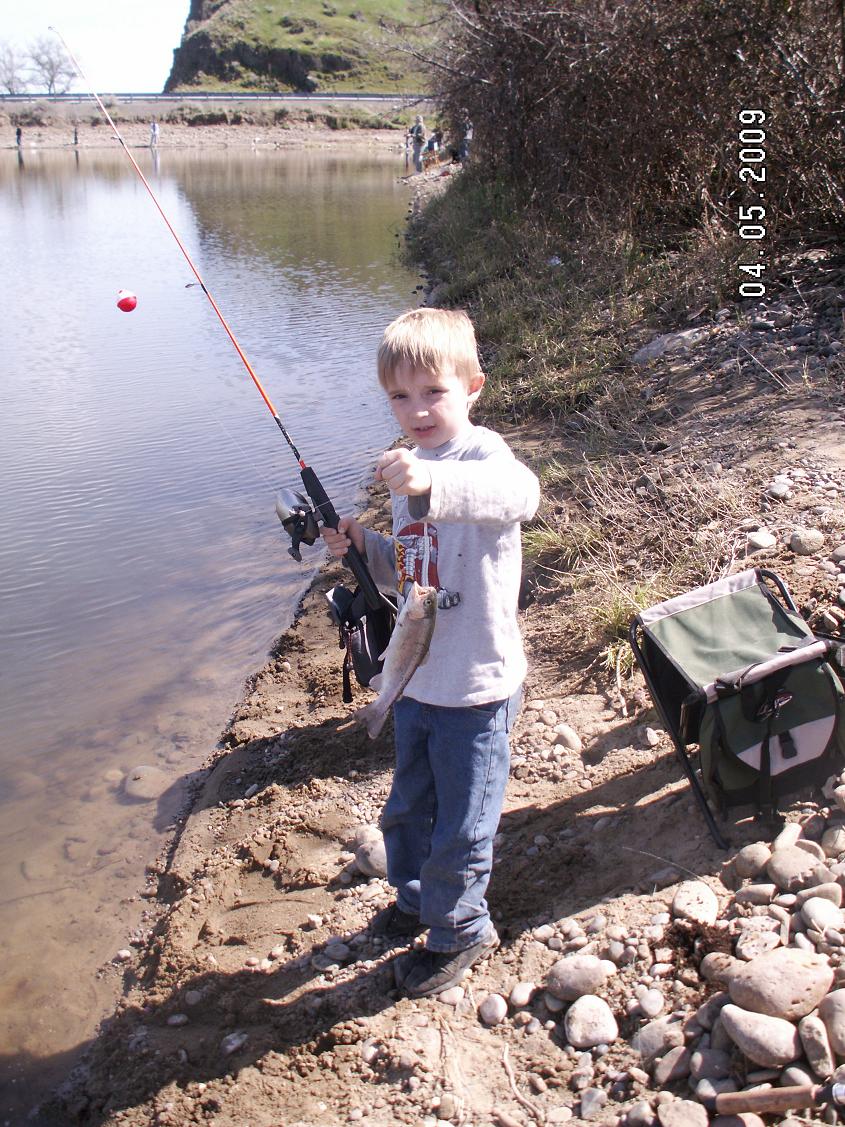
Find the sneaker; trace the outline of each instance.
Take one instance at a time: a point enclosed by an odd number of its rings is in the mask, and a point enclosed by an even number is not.
[[[399,957],[394,965],[394,975],[397,987],[410,997],[421,997],[438,994],[459,983],[464,978],[471,968],[499,946],[499,936],[492,927],[483,939],[468,947],[458,951],[438,952],[425,948]]]
[[[373,937],[380,939],[390,944],[406,943],[426,929],[417,915],[405,912],[394,902],[386,908],[377,913],[373,918],[370,925],[370,931]]]

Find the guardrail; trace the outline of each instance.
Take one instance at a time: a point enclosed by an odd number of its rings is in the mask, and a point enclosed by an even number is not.
[[[354,101],[371,100],[375,101],[412,103],[426,100],[430,96],[419,93],[394,93],[390,94],[333,92],[318,93],[275,93],[185,92],[176,94],[98,91],[102,98],[114,99],[124,103],[139,101],[167,102],[212,101],[230,102],[239,101],[261,101],[274,102],[290,100],[301,101]],[[69,92],[58,94],[35,93],[13,94],[0,94],[0,104],[24,102],[86,103],[90,101],[90,95],[78,92]]]

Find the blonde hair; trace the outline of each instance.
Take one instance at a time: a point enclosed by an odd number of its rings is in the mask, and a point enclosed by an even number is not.
[[[482,373],[472,321],[464,311],[429,308],[418,308],[400,315],[386,329],[379,347],[377,360],[379,384],[387,390],[396,370],[405,365],[435,374],[450,366],[468,389]]]

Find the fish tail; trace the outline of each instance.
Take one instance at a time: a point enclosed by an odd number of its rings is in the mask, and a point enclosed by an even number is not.
[[[366,726],[368,734],[371,739],[376,739],[385,724],[387,713],[384,709],[379,707],[379,701],[375,700],[357,711],[354,718],[358,723]]]

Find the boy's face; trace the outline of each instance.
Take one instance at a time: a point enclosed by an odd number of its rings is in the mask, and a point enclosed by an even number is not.
[[[466,424],[470,407],[479,396],[485,378],[480,372],[469,388],[450,366],[436,373],[402,364],[394,370],[387,389],[387,393],[393,413],[405,434],[422,449],[434,449],[452,439]]]

